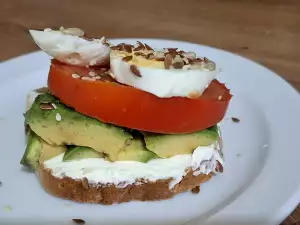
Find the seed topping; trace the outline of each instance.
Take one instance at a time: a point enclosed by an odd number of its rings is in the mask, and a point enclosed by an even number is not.
[[[80,75],[73,73],[72,76],[72,78],[77,79],[81,77]]]
[[[40,109],[43,110],[50,110],[54,109],[53,105],[49,103],[40,103]]]
[[[58,122],[61,121],[62,118],[60,114],[58,113],[56,113],[56,119]]]
[[[132,73],[138,77],[142,77],[142,76],[138,68],[134,65],[130,65],[130,69]]]

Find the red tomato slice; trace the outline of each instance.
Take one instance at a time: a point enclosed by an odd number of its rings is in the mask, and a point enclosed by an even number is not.
[[[225,85],[220,83],[216,79],[212,82],[200,98],[194,99],[190,99],[181,97],[163,98],[159,98],[152,94],[129,86],[106,80],[101,80],[93,81],[73,78],[71,74],[77,74],[83,76],[88,76],[89,68],[72,66],[66,65],[53,60],[51,66],[48,79],[48,86],[52,94],[60,99],[63,103],[81,113],[99,120],[103,122],[134,129],[151,132],[175,134],[182,133],[189,133],[205,129],[216,124],[222,120],[227,110],[231,95]]]

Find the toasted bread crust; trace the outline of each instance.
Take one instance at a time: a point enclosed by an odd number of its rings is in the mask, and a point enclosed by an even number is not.
[[[51,174],[51,170],[46,168],[40,167],[38,173],[42,185],[46,191],[55,196],[66,199],[78,202],[93,203],[109,205],[112,204],[133,201],[150,201],[168,199],[181,192],[190,191],[196,187],[200,186],[200,184],[209,180],[212,176],[212,174],[201,174],[197,176],[194,176],[192,171],[188,172],[178,184],[176,184],[174,188],[170,190],[169,185],[172,179],[164,180],[158,180],[155,182],[150,182],[146,183],[129,185],[123,188],[119,188],[114,185],[104,186],[95,186],[89,185],[86,179],[77,180],[67,177],[61,179],[56,177]]]

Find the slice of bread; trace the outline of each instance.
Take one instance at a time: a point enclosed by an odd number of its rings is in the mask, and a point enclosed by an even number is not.
[[[191,191],[210,179],[213,174],[201,174],[197,176],[194,176],[192,171],[189,171],[183,178],[173,189],[169,189],[169,185],[172,179],[164,180],[158,180],[155,182],[139,182],[143,184],[135,184],[129,185],[124,188],[119,188],[114,185],[96,186],[89,185],[86,179],[77,180],[67,177],[61,179],[53,176],[50,170],[41,166],[38,172],[39,178],[42,185],[47,192],[55,196],[65,199],[67,199],[78,202],[103,204],[108,205],[118,203],[133,201],[150,201],[168,199],[179,193],[187,191]]]

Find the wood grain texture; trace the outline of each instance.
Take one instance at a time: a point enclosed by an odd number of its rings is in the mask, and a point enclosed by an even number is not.
[[[9,1],[1,1],[0,12],[0,40],[1,46],[0,57],[1,61],[29,52],[37,50],[37,48],[28,35],[27,28],[63,27],[79,27],[86,31],[89,35],[96,36],[106,35],[108,37],[142,37],[176,39],[198,43],[224,49],[242,55],[268,67],[279,74],[300,91],[300,0],[212,0],[208,1],[194,0],[153,0],[149,1],[129,0],[125,2],[116,0],[103,1],[97,0],[53,0],[49,1],[31,0],[11,0]],[[300,219],[300,210],[296,210],[294,214],[285,221],[285,225],[296,224]]]

